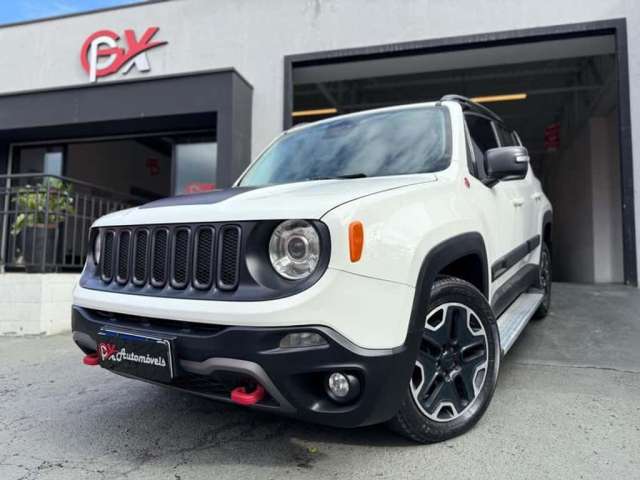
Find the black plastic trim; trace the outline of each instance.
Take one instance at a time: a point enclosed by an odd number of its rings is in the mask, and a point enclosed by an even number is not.
[[[366,349],[356,346],[332,329],[322,326],[268,327],[227,327],[158,320],[97,311],[75,306],[72,310],[72,328],[74,340],[86,354],[96,348],[98,333],[102,327],[151,336],[171,336],[177,366],[176,377],[172,383],[159,383],[164,386],[184,390],[220,401],[229,401],[229,393],[205,394],[182,381],[194,375],[203,381],[214,372],[236,371],[237,366],[251,367],[243,370],[258,382],[263,381],[269,392],[278,392],[273,396],[277,403],[259,403],[251,408],[263,409],[312,422],[341,427],[355,427],[385,422],[395,415],[405,394],[415,357],[406,345],[391,349]],[[346,372],[357,377],[361,386],[360,395],[349,404],[340,404],[331,400],[323,388],[327,375],[334,371]],[[285,335],[296,332],[316,332],[328,342],[323,346],[303,348],[279,349],[279,342]]]
[[[130,277],[131,254],[132,240],[132,231],[127,229],[119,231],[116,246],[117,256],[115,260],[115,276],[117,283],[124,285],[129,281]],[[129,237],[127,247],[126,260],[122,266],[120,251],[124,235]],[[122,267],[125,271],[125,275],[119,275]]]
[[[172,240],[169,229],[165,227],[160,227],[152,229],[151,240],[151,253],[149,265],[148,265],[150,281],[150,285],[158,289],[162,288],[167,284],[169,273],[168,269],[170,257],[170,249]],[[154,267],[156,260],[156,256],[158,252],[156,248],[157,237],[161,232],[165,232],[167,236],[166,242],[164,262],[164,266],[162,269],[164,272],[164,279],[159,279],[155,278]]]
[[[482,285],[481,292],[487,299],[489,294],[488,267],[487,256],[484,241],[480,233],[470,232],[455,236],[437,245],[431,249],[423,261],[416,283],[416,292],[413,303],[409,330],[405,343],[417,356],[418,343],[424,329],[424,321],[430,298],[431,288],[438,275],[445,267],[459,259],[471,255],[475,255],[479,257],[482,267]]]
[[[101,254],[100,275],[102,282],[110,283],[113,279],[115,261],[116,257],[115,246],[115,234],[112,230],[108,230],[103,233],[103,240],[101,248]],[[109,240],[111,243],[111,260],[107,265],[105,254]],[[110,269],[110,273],[106,271],[107,267]]]
[[[192,230],[188,227],[177,227],[174,231],[172,236],[169,274],[171,275],[170,281],[171,287],[180,290],[186,288],[191,279],[192,251]],[[175,254],[177,246],[177,243],[180,232],[186,232],[187,236],[186,270],[184,281],[180,282],[175,278],[176,274],[176,258]]]
[[[519,296],[530,288],[537,285],[539,276],[539,266],[535,264],[527,264],[519,270],[494,292],[491,304],[496,317],[500,316]]]
[[[225,225],[218,231],[218,250],[216,275],[217,285],[219,289],[229,291],[234,290],[238,287],[242,245],[242,228],[237,225]],[[236,247],[232,258],[234,263],[233,268],[232,277],[234,280],[230,282],[226,282],[223,278],[225,272],[223,272],[224,267],[225,245],[228,241],[226,236],[228,233],[233,231],[237,232],[238,238]]]
[[[192,280],[194,287],[199,290],[208,290],[212,287],[214,279],[214,273],[216,270],[216,263],[215,265],[217,242],[216,243],[217,231],[214,227],[205,225],[197,227],[194,236],[193,248],[192,275]],[[199,250],[199,238],[203,231],[209,231],[211,236],[211,251],[207,262],[209,266],[209,280],[205,283],[200,282],[197,278],[198,261],[200,253]]]
[[[150,245],[151,243],[150,230],[146,228],[135,228],[134,233],[133,246],[131,262],[131,280],[134,285],[138,286],[142,286],[146,284],[149,278],[150,254]],[[146,240],[144,255],[144,274],[141,278],[136,276],[136,265],[137,265],[139,234],[145,234]]]
[[[495,281],[507,272],[512,267],[536,248],[540,245],[540,236],[539,234],[519,245],[494,262],[491,269],[492,275],[492,282]]]

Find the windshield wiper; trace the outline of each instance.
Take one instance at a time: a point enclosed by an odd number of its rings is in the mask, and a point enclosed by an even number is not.
[[[314,180],[321,180],[342,179],[347,179],[366,178],[367,176],[366,174],[362,173],[356,173],[352,174],[334,176],[314,177],[313,177],[306,179],[311,181]]]

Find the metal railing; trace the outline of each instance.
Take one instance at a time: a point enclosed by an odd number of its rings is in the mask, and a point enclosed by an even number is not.
[[[124,194],[89,183],[61,176],[42,174],[13,174],[0,176],[0,271],[24,271],[33,273],[78,271],[82,269],[87,252],[89,230],[92,223],[102,215],[141,204],[145,199]]]

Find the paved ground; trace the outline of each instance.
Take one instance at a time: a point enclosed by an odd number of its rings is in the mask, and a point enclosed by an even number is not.
[[[68,335],[44,338],[0,338],[0,479],[171,479],[334,478],[349,479],[394,478],[519,479],[640,478],[640,347],[640,291],[622,287],[589,287],[558,284],[555,289],[553,314],[542,323],[531,324],[504,363],[493,404],[475,429],[458,439],[433,446],[418,446],[402,440],[381,427],[341,431],[255,413],[121,378],[96,368],[82,367],[80,354]]]

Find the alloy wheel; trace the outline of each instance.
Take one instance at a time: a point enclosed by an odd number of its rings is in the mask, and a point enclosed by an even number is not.
[[[410,384],[410,389],[416,404],[423,414],[434,421],[447,422],[459,417],[470,408],[484,385],[488,363],[488,343],[486,331],[473,310],[463,304],[455,303],[447,303],[437,307],[428,314],[415,367]]]

